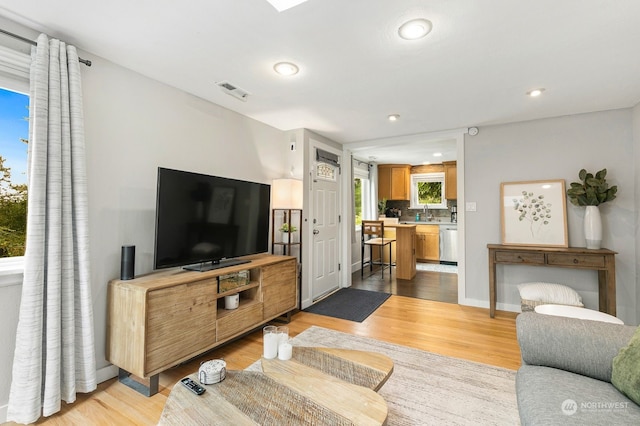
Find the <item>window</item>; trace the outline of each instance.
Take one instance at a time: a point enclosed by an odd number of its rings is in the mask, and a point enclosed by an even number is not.
[[[27,157],[28,119],[29,96],[15,91],[0,88],[0,258],[24,256],[26,231],[27,197],[27,182],[26,177]]]
[[[354,178],[354,207],[355,225],[358,226],[362,224],[362,178]]]
[[[5,96],[17,96],[27,101],[23,106],[29,104],[27,93],[29,93],[29,81],[31,58],[27,52],[22,52],[2,46],[0,46],[0,155],[4,160],[3,167],[10,167],[12,183],[26,182],[26,145],[19,140],[28,138],[28,122],[22,119],[29,114],[23,107],[18,107],[18,113],[14,114],[15,110],[10,107],[11,103],[6,103]],[[24,257],[20,256],[4,257],[0,256],[0,287],[17,285],[21,283],[24,266]],[[24,126],[24,131],[14,135],[7,140],[5,139],[10,128],[10,124]],[[21,153],[15,162],[11,157],[9,147],[20,147]],[[4,225],[0,224],[0,239],[9,232],[3,229]],[[4,221],[5,213],[0,210],[0,218]],[[18,121],[12,121],[12,117],[18,117]],[[24,236],[22,242],[17,244],[24,246]],[[4,178],[5,174],[0,171],[0,176]],[[7,187],[3,183],[0,186]],[[26,202],[22,205],[26,208]],[[23,218],[26,220],[26,213]]]
[[[354,161],[354,221],[356,229],[360,227],[363,219],[370,219],[371,211],[371,189],[369,177],[368,164]]]
[[[424,174],[411,174],[411,197],[410,208],[417,209],[426,207],[430,209],[447,209],[447,203],[445,197],[445,177],[444,173],[428,173]]]

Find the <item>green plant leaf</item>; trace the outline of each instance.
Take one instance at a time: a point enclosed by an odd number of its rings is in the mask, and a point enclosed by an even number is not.
[[[607,170],[606,168],[601,170],[596,173],[596,178],[600,180],[604,180],[606,176],[607,172]]]
[[[584,169],[580,169],[579,176],[583,183],[572,182],[567,190],[567,195],[571,203],[578,206],[597,205],[614,199],[617,188],[612,191],[613,186],[610,188],[605,178],[607,174],[606,168],[597,172],[595,176]]]
[[[584,181],[587,174],[587,171],[585,169],[581,169],[579,172],[579,179],[583,181]]]

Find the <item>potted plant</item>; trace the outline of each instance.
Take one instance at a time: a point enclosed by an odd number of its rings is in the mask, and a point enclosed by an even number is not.
[[[614,200],[616,197],[617,189],[616,185],[610,187],[606,181],[607,168],[597,171],[595,176],[584,169],[580,169],[579,176],[580,182],[572,182],[567,192],[567,196],[573,205],[586,207],[585,211],[584,228],[587,249],[598,249],[601,247],[602,233],[602,225],[600,213],[598,206],[603,203]]]
[[[289,235],[290,231],[292,233],[297,231],[297,229],[294,225],[289,225],[289,223],[283,223],[281,227],[279,229],[282,233],[282,240],[285,244],[289,242]]]
[[[378,207],[379,217],[385,217],[386,215],[386,210],[387,200],[386,198],[382,198],[384,199],[378,201]]]

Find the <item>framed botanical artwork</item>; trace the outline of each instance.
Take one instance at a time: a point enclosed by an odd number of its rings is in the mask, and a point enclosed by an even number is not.
[[[568,233],[567,228],[565,184],[564,180],[546,180],[542,181],[510,182],[501,183],[501,218],[502,244],[511,245],[560,247],[568,247]]]

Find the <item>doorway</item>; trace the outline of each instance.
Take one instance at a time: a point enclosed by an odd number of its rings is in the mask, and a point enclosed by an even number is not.
[[[312,254],[311,285],[311,299],[312,303],[341,287],[340,274],[340,221],[341,204],[340,199],[341,177],[340,152],[327,146],[312,142],[311,154],[313,155],[311,177],[311,210],[310,219]]]
[[[343,156],[351,155],[355,158],[380,164],[409,164],[413,165],[430,161],[434,164],[453,160],[457,161],[457,206],[462,206],[456,210],[457,220],[458,274],[455,276],[457,280],[457,303],[466,304],[465,271],[465,258],[464,187],[464,136],[469,129],[455,129],[448,131],[404,136],[351,143],[343,145]],[[443,158],[441,154],[449,149],[454,158]],[[356,280],[351,278],[352,284],[363,285]],[[354,244],[351,248],[351,253],[355,248]]]

